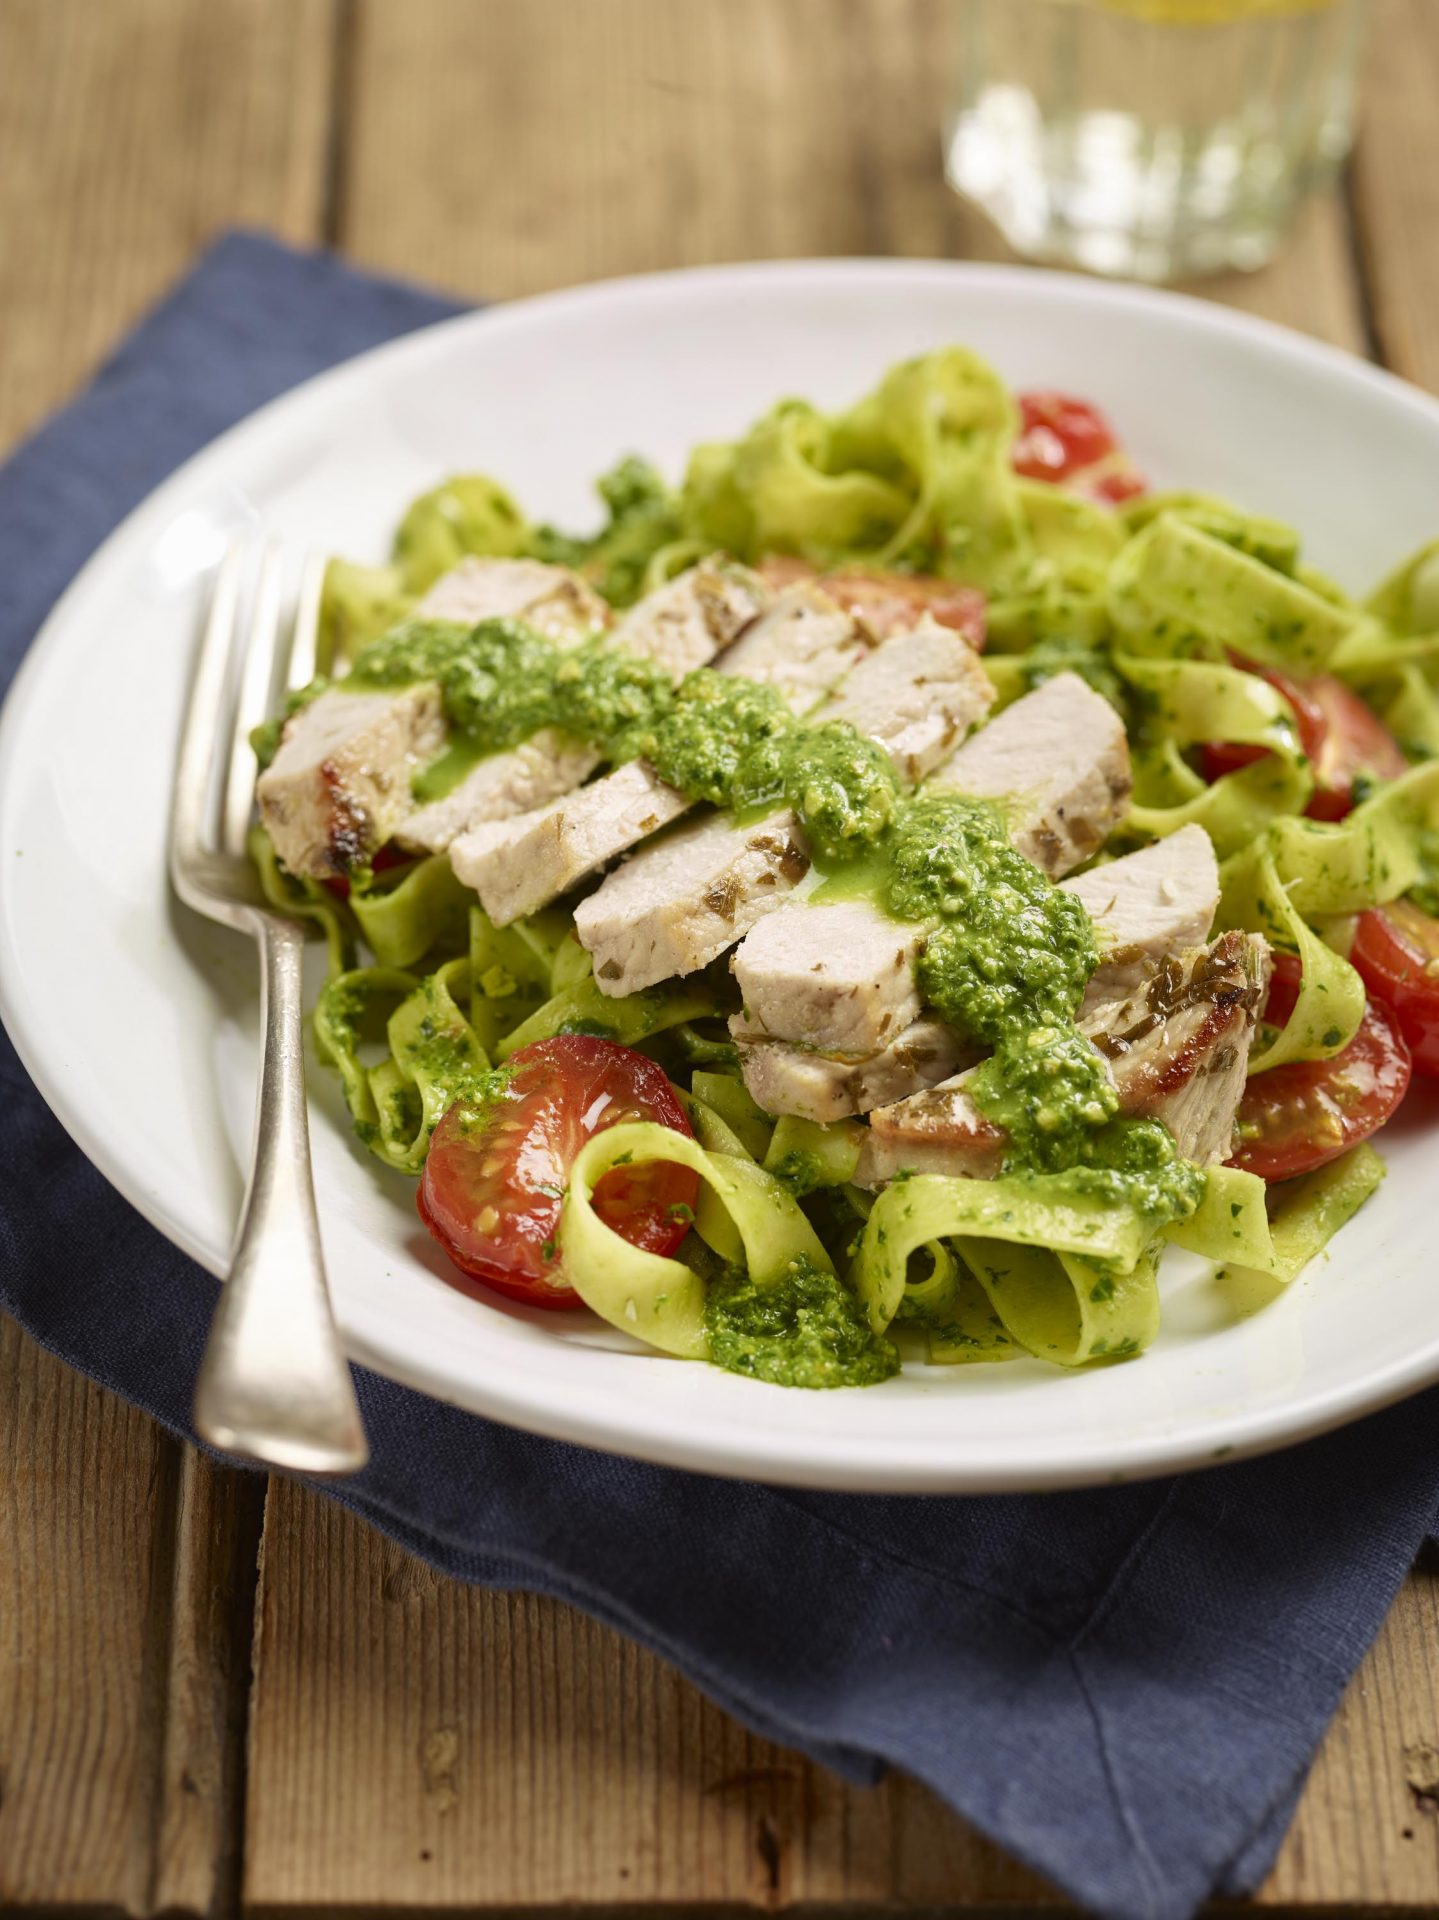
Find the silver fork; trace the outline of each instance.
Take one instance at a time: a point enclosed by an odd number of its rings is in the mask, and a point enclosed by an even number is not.
[[[293,629],[281,650],[281,556],[272,544],[263,548],[236,698],[232,665],[244,580],[255,568],[255,542],[232,546],[218,573],[203,636],[177,766],[171,819],[170,874],[177,895],[196,912],[255,937],[260,953],[262,1042],[252,1163],[228,1277],[213,1321],[195,1392],[196,1430],[216,1447],[283,1468],[332,1475],[358,1470],[369,1456],[348,1367],[340,1346],[329,1299],[312,1182],[304,1079],[302,926],[266,906],[245,850],[256,770],[247,730],[265,715],[277,683],[300,685],[312,675],[323,564],[307,568]]]

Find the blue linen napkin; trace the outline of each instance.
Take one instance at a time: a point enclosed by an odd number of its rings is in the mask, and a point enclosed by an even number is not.
[[[1209,1894],[1250,1890],[1268,1868],[1324,1728],[1413,1559],[1439,1505],[1439,1394],[1428,1394],[1343,1432],[1268,1459],[1153,1484],[1024,1498],[859,1498],[736,1484],[656,1468],[506,1430],[357,1370],[373,1463],[329,1494],[453,1576],[560,1596],[656,1650],[741,1720],[860,1781],[893,1764],[922,1779],[987,1834],[1094,1910],[1119,1920],[1184,1920]],[[457,311],[453,303],[248,234],[224,238],[106,366],[90,388],[0,471],[0,687],[5,686],[53,600],[97,544],[152,487],[220,430],[308,375],[379,342]],[[0,1172],[0,1303],[43,1345],[189,1439],[189,1399],[217,1287],[115,1194],[62,1131],[0,1039],[0,1095],[8,1120]]]

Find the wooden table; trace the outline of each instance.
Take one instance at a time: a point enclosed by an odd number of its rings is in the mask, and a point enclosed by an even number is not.
[[[0,1324],[0,1907],[330,1915],[399,1907],[464,1909],[830,1907],[1023,1910],[1056,1897],[908,1782],[862,1792],[739,1728],[661,1663],[560,1605],[452,1585],[308,1491],[214,1469]],[[0,443],[10,443],[71,393],[119,334],[221,228],[250,223],[469,295],[502,298],[596,277],[705,261],[806,254],[1000,255],[1002,248],[942,187],[935,140],[946,67],[944,0],[0,0]],[[1439,3],[1379,0],[1363,142],[1345,190],[1311,208],[1277,265],[1203,290],[1355,349],[1439,390]],[[1262,1902],[1281,1909],[1439,1907],[1439,1571],[1416,1570],[1340,1710]]]

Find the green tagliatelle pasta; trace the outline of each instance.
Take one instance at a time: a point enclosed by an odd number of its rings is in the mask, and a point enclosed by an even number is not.
[[[1297,1001],[1289,1021],[1271,1041],[1250,1053],[1251,1074],[1296,1060],[1331,1058],[1349,1044],[1363,1017],[1366,1000],[1363,984],[1353,967],[1315,931],[1310,921],[1350,913],[1394,898],[1414,884],[1420,873],[1418,828],[1439,818],[1439,762],[1419,766],[1360,806],[1343,822],[1332,824],[1294,818],[1273,821],[1253,844],[1232,856],[1223,869],[1222,923],[1262,933],[1278,948],[1298,955],[1303,973]]]
[[[442,854],[429,857],[402,871],[395,883],[351,890],[350,905],[357,927],[382,967],[410,968],[436,949],[462,947],[468,938],[469,917],[474,895],[456,879],[448,857]]]
[[[1304,561],[1291,527],[1196,491],[1145,496],[1119,508],[1016,474],[1014,399],[990,366],[952,347],[894,367],[854,406],[829,413],[795,398],[774,406],[734,439],[694,449],[682,483],[673,489],[642,459],[621,460],[598,484],[604,520],[591,536],[529,521],[504,488],[484,475],[454,475],[415,500],[386,564],[331,563],[322,612],[322,663],[336,671],[412,615],[429,586],[465,557],[527,558],[575,569],[617,608],[721,550],[746,563],[795,557],[815,569],[900,569],[978,588],[985,598],[985,668],[1003,708],[1062,672],[1077,672],[1123,715],[1132,753],[1133,790],[1126,817],[1101,858],[1198,824],[1222,864],[1218,926],[1257,931],[1300,963],[1294,1008],[1281,1028],[1262,1027],[1248,1060],[1251,1074],[1341,1054],[1360,1029],[1366,994],[1332,923],[1432,883],[1439,828],[1439,540],[1419,550],[1362,600],[1354,600]],[[1158,1266],[1168,1242],[1237,1273],[1286,1284],[1364,1200],[1383,1165],[1366,1146],[1304,1178],[1268,1189],[1250,1173],[1208,1168],[1197,1207],[1158,1232],[1135,1187],[1017,1172],[987,1180],[902,1175],[876,1196],[852,1186],[864,1159],[863,1120],[827,1124],[762,1111],[746,1088],[728,1022],[738,1002],[721,966],[617,999],[602,993],[562,906],[497,928],[439,854],[380,872],[358,869],[345,886],[295,879],[261,832],[251,845],[265,899],[326,935],[330,978],[314,1021],[320,1055],[337,1069],[358,1134],[387,1167],[414,1175],[423,1169],[432,1132],[458,1099],[482,1108],[522,1049],[564,1034],[605,1037],[649,1054],[677,1083],[694,1138],[654,1124],[622,1124],[584,1146],[573,1168],[556,1239],[567,1279],[595,1313],[663,1351],[772,1377],[757,1350],[781,1324],[822,1347],[814,1326],[829,1313],[830,1331],[864,1364],[846,1378],[878,1379],[898,1364],[888,1339],[920,1337],[936,1365],[1009,1361],[1028,1354],[1068,1368],[1142,1351],[1159,1318]],[[1362,773],[1353,785],[1357,805],[1337,822],[1306,817],[1314,801],[1337,811],[1332,769],[1305,756],[1314,715],[1297,710],[1275,684],[1329,675],[1356,691],[1418,765],[1386,785]],[[592,1202],[604,1174],[618,1165],[669,1161],[698,1176],[692,1231],[675,1258],[644,1252],[616,1234]],[[446,627],[450,649],[485,647],[494,697],[476,700],[499,731],[491,738],[446,694],[444,755],[414,774],[418,802],[448,791],[480,753],[524,736],[538,698],[498,641]],[[584,734],[603,755],[645,754],[694,798],[649,745]],[[810,843],[836,899],[851,880],[831,870],[837,848]],[[488,709],[511,691],[517,717],[508,733]],[[881,868],[897,832],[865,854]]]
[[[1147,838],[1161,838],[1191,823],[1206,828],[1221,858],[1248,844],[1266,821],[1302,811],[1313,789],[1313,776],[1300,749],[1290,709],[1275,689],[1257,676],[1215,661],[1135,656],[1116,651],[1113,665],[1144,702],[1141,745],[1135,756],[1135,792],[1127,822],[1128,830]],[[1210,740],[1264,749],[1264,757],[1208,783],[1182,759],[1182,750]]]
[[[314,881],[293,876],[278,861],[269,835],[258,825],[250,830],[247,842],[248,855],[256,870],[264,898],[271,907],[292,917],[305,920],[318,927],[325,937],[330,974],[335,975],[354,965],[355,935],[354,921],[341,901]]]
[[[1222,659],[1226,653],[1301,672],[1322,670],[1339,643],[1355,630],[1355,613],[1325,598],[1306,585],[1176,513],[1161,513],[1126,546],[1108,575],[1108,612],[1120,643],[1132,654],[1198,656]]]
[[[357,1132],[376,1155],[399,1172],[417,1174],[423,1166],[433,1129],[449,1106],[468,1092],[490,1063],[460,1004],[468,997],[470,962],[459,957],[423,979],[395,969],[367,968],[336,976],[322,992],[314,1018],[319,1055],[338,1069]],[[377,1064],[365,1065],[361,1051],[383,1031],[388,1053]]]
[[[707,1351],[703,1280],[682,1262],[635,1248],[611,1230],[592,1208],[593,1189],[603,1175],[620,1162],[656,1160],[687,1166],[697,1173],[734,1225],[751,1282],[760,1287],[779,1283],[798,1261],[823,1272],[833,1272],[828,1252],[787,1188],[747,1157],[705,1150],[698,1142],[651,1122],[617,1126],[594,1136],[573,1164],[560,1228],[560,1247],[568,1279],[588,1306],[608,1322],[666,1352],[685,1358],[704,1358]]]

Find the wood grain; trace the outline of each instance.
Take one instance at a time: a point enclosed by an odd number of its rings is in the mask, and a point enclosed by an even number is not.
[[[1042,1898],[1037,1883],[907,1782],[859,1790],[739,1727],[661,1662],[558,1603],[468,1589],[440,1577],[309,1491],[287,1484],[274,1487],[268,1506],[253,1699],[244,1898],[248,1911],[358,1911],[383,1903],[481,1911],[581,1903],[606,1907],[881,1903],[965,1896]]]
[[[177,1453],[149,1421],[68,1371],[0,1319],[0,1501],[0,1731],[0,1901],[110,1904],[135,1913],[146,1905],[153,1852],[152,1825],[159,1751],[166,1620],[164,1535],[173,1500]]]
[[[470,1592],[433,1575],[314,1497],[284,1486],[271,1498],[253,1716],[245,1895],[254,1910],[363,1909],[376,1899],[449,1909],[644,1904],[1030,1905],[1046,1891],[911,1782],[861,1792],[736,1727],[669,1670],[566,1608],[534,1599]],[[1005,257],[993,230],[945,190],[936,160],[946,10],[925,0],[706,5],[700,0],[531,0],[523,12],[491,0],[362,6],[357,18],[338,224],[344,243],[365,261],[477,295],[512,295],[605,275],[712,259],[855,252]],[[1401,1750],[1439,1711],[1432,1653],[1434,1586],[1414,1584],[1347,1699],[1264,1901],[1291,1909],[1339,1898],[1421,1905],[1439,1896],[1435,1821],[1412,1809]],[[1361,349],[1365,324],[1344,203],[1332,197],[1310,206],[1284,255],[1264,275],[1207,283],[1205,294]]]
[[[0,1802],[0,1904],[73,1905],[131,1913],[208,1913],[238,1876],[236,1848],[248,1634],[263,1487],[186,1456],[147,1421],[44,1355],[7,1323],[0,1327]],[[318,238],[325,182],[334,6],[325,0],[5,0],[0,10],[0,450],[73,389],[120,332],[222,227],[262,222],[296,238]]]
[[[0,442],[41,417],[214,230],[241,220],[312,238],[326,222],[359,259],[476,295],[505,296],[606,275],[707,260],[834,252],[1005,257],[991,230],[942,186],[936,132],[948,58],[940,0],[79,0],[0,0]],[[1026,1908],[1053,1896],[910,1782],[859,1791],[737,1726],[666,1667],[568,1608],[448,1583],[319,1497],[282,1483],[268,1504],[250,1731],[243,1898],[256,1913],[588,1906]],[[218,1475],[0,1326],[0,1519],[13,1550],[0,1561],[0,1903],[200,1913],[235,1893],[239,1742],[248,1664],[247,1593],[259,1516],[255,1485]],[[1434,1910],[1439,1894],[1439,1579],[1414,1578],[1343,1703],[1263,1901],[1289,1910],[1341,1904]],[[1439,217],[1434,204],[1439,93],[1432,0],[1382,0],[1376,93],[1354,189],[1378,339],[1400,368],[1439,386]],[[1203,291],[1347,345],[1363,345],[1365,315],[1343,203],[1317,202],[1274,267]]]
[[[44,1353],[7,1320],[0,1321],[0,1536],[7,1544],[0,1561],[0,1905],[68,1905],[207,1914],[221,1888],[237,1880],[238,1813],[249,1628],[264,1491],[260,1478],[221,1471],[166,1437],[152,1422]]]
[[[71,391],[126,327],[190,264],[196,252],[225,227],[259,223],[297,240],[319,237],[326,176],[329,93],[335,0],[5,0],[0,10],[0,305],[5,327],[0,365],[0,446],[28,428]]]
[[[1356,155],[1354,193],[1360,243],[1371,293],[1375,336],[1383,357],[1395,371],[1439,393],[1439,156],[1436,152],[1436,115],[1439,111],[1439,9],[1429,0],[1375,0],[1363,118]]]

